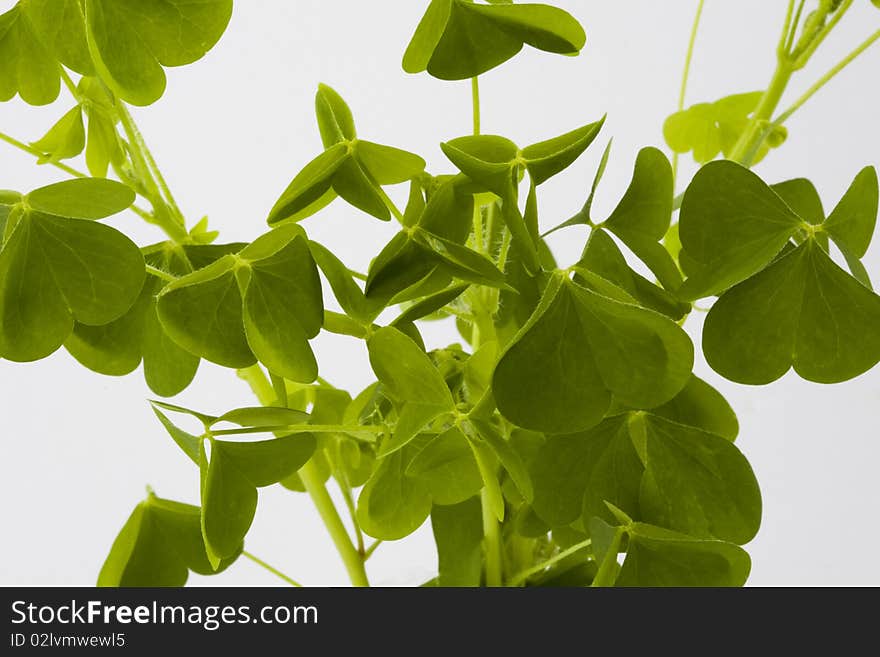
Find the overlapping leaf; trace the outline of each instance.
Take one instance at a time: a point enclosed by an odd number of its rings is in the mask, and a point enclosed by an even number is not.
[[[165,332],[157,315],[156,296],[167,283],[156,275],[150,274],[146,279],[137,301],[125,315],[107,325],[95,327],[77,323],[72,334],[65,342],[65,348],[82,364],[92,370],[105,375],[120,376],[130,373],[143,361],[145,379],[150,389],[160,396],[169,397],[176,395],[190,384],[198,368],[199,358],[180,347]],[[173,275],[185,276],[195,264],[208,264],[227,254],[238,252],[244,244],[214,245],[186,245],[178,248],[170,243],[163,243],[146,250],[145,257],[148,264]]]
[[[236,553],[252,523],[257,504],[257,489],[277,483],[299,470],[314,453],[316,444],[314,436],[306,432],[263,441],[240,443],[212,440],[210,458],[206,454],[203,445],[200,452],[201,488],[202,505],[201,524],[209,561],[215,566]]]
[[[724,541],[697,538],[642,523],[636,523],[627,528],[628,541],[626,558],[614,585],[624,587],[740,587],[746,582],[751,568],[750,558],[742,548]]]
[[[459,80],[474,77],[500,65],[514,56],[527,44],[544,51],[570,55],[578,54],[587,40],[582,27],[570,14],[558,8],[539,4],[501,4],[485,5],[459,0],[432,0],[409,45],[403,59],[403,68],[408,74],[426,71],[433,76],[445,80]]]
[[[46,357],[60,347],[73,330],[75,321],[94,326],[106,324],[120,317],[132,307],[141,292],[145,277],[144,260],[136,245],[118,231],[90,220],[110,216],[128,207],[135,197],[126,186],[108,180],[84,179],[47,186],[28,194],[9,214],[5,228],[6,240],[0,253],[0,354],[11,360],[30,361]]]
[[[613,522],[615,518],[606,505],[610,503],[629,516],[699,537],[711,537],[742,544],[752,539],[761,523],[761,500],[756,480],[745,458],[729,440],[736,419],[719,394],[699,379],[693,378],[688,386],[669,404],[647,413],[626,413],[611,417],[592,429],[575,434],[553,437],[540,447],[529,469],[535,488],[534,511],[552,527],[565,526],[582,518],[586,521],[597,516]],[[724,437],[710,431],[716,428],[727,433]],[[676,422],[663,416],[676,415]]]
[[[692,262],[690,276],[681,289],[682,296],[691,298],[726,291],[710,312],[705,325],[703,349],[711,366],[725,376],[742,383],[766,384],[779,378],[792,367],[805,379],[827,383],[843,381],[859,375],[880,361],[880,336],[877,320],[880,315],[880,299],[870,289],[838,267],[825,250],[829,236],[847,256],[851,269],[858,274],[858,258],[866,252],[876,223],[878,200],[876,172],[870,167],[861,171],[827,220],[813,188],[805,182],[790,182],[771,189],[756,176],[734,163],[720,162],[707,165],[697,175],[683,202],[681,228],[682,245]],[[789,244],[793,238],[801,242],[795,249]]]
[[[152,494],[137,506],[116,538],[98,576],[97,587],[179,587],[185,584],[191,571],[204,575],[220,573],[234,562],[242,550],[242,542],[238,543],[228,556],[214,565],[209,560],[202,534],[198,507],[159,498]]]
[[[498,408],[507,419],[522,427],[550,433],[569,433],[586,429],[599,423],[610,406],[612,395],[636,408],[650,408],[667,402],[679,392],[688,381],[693,360],[693,348],[685,333],[672,321],[652,311],[611,299],[556,275],[548,286],[538,308],[499,361],[493,380],[493,389]]]
[[[425,353],[408,337],[395,328],[388,327],[375,332],[367,342],[371,365],[379,380],[384,386],[389,397],[398,404],[398,421],[393,435],[381,446],[380,455],[386,455],[400,449],[413,439],[430,423],[442,415],[454,411],[455,403],[443,378]]]
[[[443,152],[458,169],[476,183],[501,198],[502,216],[527,271],[534,274],[541,267],[540,254],[541,241],[538,234],[536,187],[572,164],[594,141],[604,123],[604,119],[587,125],[558,137],[521,149],[511,141],[501,136],[483,135],[463,137],[441,144]],[[517,184],[522,167],[529,172],[532,183],[524,214],[520,212],[517,200]]]
[[[755,174],[733,162],[722,161],[709,163],[697,173],[686,191],[682,204],[679,234],[684,252],[693,265],[678,295],[685,299],[694,299],[719,293],[748,278],[762,269],[775,257],[802,226],[803,220]]]
[[[478,497],[473,497],[454,506],[434,506],[431,512],[432,528],[438,554],[438,574],[437,585],[443,587],[473,587],[481,585],[483,530],[481,505]]]
[[[766,384],[781,378],[792,366],[802,378],[822,383],[845,381],[863,373],[880,361],[880,297],[841,269],[815,241],[810,239],[780,258],[763,271],[725,293],[715,304],[705,320],[703,349],[710,366],[728,379],[747,384]]]
[[[168,335],[188,352],[224,366],[238,368],[250,366],[259,359],[275,374],[295,381],[310,382],[317,376],[317,366],[308,341],[318,333],[323,321],[323,301],[318,273],[305,236],[297,226],[288,226],[264,235],[236,255],[225,255],[206,267],[179,279],[162,290],[158,302],[159,318]]]

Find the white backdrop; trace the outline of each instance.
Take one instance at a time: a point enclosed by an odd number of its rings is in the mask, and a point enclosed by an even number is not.
[[[238,3],[227,34],[203,62],[169,72],[168,90],[158,105],[133,112],[191,224],[206,213],[224,240],[251,240],[266,229],[265,214],[292,177],[321,147],[313,116],[313,96],[319,81],[335,87],[352,106],[361,136],[423,154],[434,172],[450,169],[437,144],[470,131],[470,86],[403,74],[399,61],[427,1],[387,0],[335,2],[266,0]],[[161,496],[198,503],[198,475],[157,424],[145,400],[151,396],[139,373],[113,380],[86,371],[62,350],[41,362],[23,365],[0,361],[0,527],[0,584],[92,585],[113,539],[149,482]],[[765,507],[762,531],[748,548],[754,561],[750,585],[880,585],[878,448],[877,407],[880,400],[880,370],[836,387],[808,384],[791,375],[764,389],[732,384],[711,373],[699,357],[697,371],[725,393],[739,414],[742,430],[738,444],[752,463],[762,488]],[[582,20],[589,40],[582,57],[570,59],[529,51],[482,78],[484,132],[502,134],[525,145],[609,115],[603,136],[615,138],[613,156],[595,206],[599,215],[610,210],[627,185],[636,151],[644,145],[662,146],[661,122],[674,108],[695,2],[554,0]],[[790,141],[756,169],[769,182],[803,175],[815,181],[829,210],[861,166],[880,163],[880,131],[877,126],[880,50],[877,45],[789,121]],[[696,52],[688,104],[763,87],[772,73],[774,50],[786,3],[781,0],[708,1]],[[265,490],[247,548],[308,585],[345,584],[345,573],[308,499],[276,487]],[[331,246],[352,268],[362,269],[395,230],[338,203],[305,224],[312,238]],[[367,566],[373,583],[411,585],[433,577],[435,554],[428,524],[410,538],[382,546]],[[795,79],[783,107],[880,24],[880,13],[865,0],[857,4],[807,69]],[[578,164],[542,188],[542,224],[550,227],[580,208],[601,151],[598,142]],[[195,384],[179,398],[181,404],[211,412],[252,403],[247,387],[231,372],[203,363]],[[362,343],[323,335],[316,341],[323,376],[357,392],[372,376]],[[0,106],[0,129],[28,142],[37,138],[71,105],[65,94],[54,106],[34,109],[17,100]],[[0,187],[25,191],[60,178],[53,169],[33,166],[31,158],[0,143]],[[243,559],[219,578],[192,578],[195,584],[277,584],[272,576]],[[558,234],[551,243],[563,262],[578,254],[587,233],[577,228]],[[144,245],[161,237],[129,214],[112,222]],[[425,336],[434,347],[457,341],[452,325],[430,325]],[[880,282],[880,247],[874,245],[865,263]],[[699,345],[701,314],[695,313],[686,326]],[[683,177],[693,174],[693,162],[684,158]],[[14,2],[0,0],[2,12]]]

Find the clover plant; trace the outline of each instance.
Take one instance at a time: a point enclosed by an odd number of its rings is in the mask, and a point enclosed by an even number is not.
[[[32,190],[0,191],[0,357],[17,362],[36,361],[64,348],[86,368],[110,376],[127,375],[139,367],[154,394],[157,439],[171,439],[191,465],[199,499],[173,502],[150,490],[122,526],[97,579],[101,586],[183,586],[190,572],[218,574],[243,555],[272,568],[244,549],[262,488],[276,485],[311,496],[355,585],[368,585],[365,562],[382,541],[399,541],[430,521],[438,550],[437,576],[427,586],[738,586],[746,583],[751,561],[743,548],[760,530],[762,505],[758,481],[736,442],[738,419],[719,391],[693,374],[694,346],[684,324],[698,301],[716,297],[704,325],[702,347],[710,366],[727,380],[768,385],[791,369],[810,382],[837,383],[857,377],[880,362],[880,301],[862,264],[878,215],[878,176],[871,166],[855,171],[851,187],[829,212],[805,178],[766,182],[748,168],[786,142],[786,119],[880,35],[877,31],[787,110],[777,111],[782,93],[857,0],[790,0],[778,47],[776,72],[768,88],[683,107],[662,128],[674,160],[650,146],[636,156],[630,185],[609,216],[596,216],[592,202],[611,152],[609,143],[581,212],[561,223],[541,214],[542,186],[606,137],[601,116],[584,117],[582,125],[547,127],[545,140],[531,145],[481,131],[478,78],[528,48],[574,56],[587,46],[586,31],[572,15],[553,6],[498,0],[430,0],[402,58],[403,71],[473,85],[474,131],[441,144],[449,166],[431,174],[419,154],[371,140],[370,125],[359,126],[341,91],[319,84],[314,109],[324,151],[301,154],[306,163],[266,206],[266,227],[251,243],[226,243],[202,221],[191,226],[182,214],[127,108],[157,103],[174,68],[200,60],[220,39],[233,15],[233,0],[22,0],[0,17],[0,99],[44,105],[67,93],[70,106],[36,142],[1,139],[70,174],[71,180]],[[309,236],[308,227],[330,203],[350,205],[351,222],[395,222],[400,229],[361,275]],[[310,344],[322,330],[363,341],[376,381],[362,391],[344,391],[330,384]],[[230,369],[249,383],[260,405],[243,396],[240,409],[187,409],[166,401],[190,386],[203,359]],[[141,246],[101,221],[128,209],[165,231],[166,241]],[[580,224],[592,229],[578,262],[557,263],[544,238],[551,232]],[[454,318],[461,343],[427,350],[418,326],[440,318]],[[677,159],[686,153],[703,166],[676,197]],[[339,486],[355,531],[349,535],[327,487]],[[385,188],[408,185],[407,206],[397,208]],[[182,415],[194,417],[202,428],[194,435],[179,427]],[[343,312],[326,310],[324,282]],[[66,163],[83,155],[88,175]]]

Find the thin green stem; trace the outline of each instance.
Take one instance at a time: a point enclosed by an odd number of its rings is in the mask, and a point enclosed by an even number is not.
[[[76,89],[76,86],[63,66],[59,66],[61,78],[68,90],[74,98],[78,101],[78,97]]]
[[[366,282],[368,280],[368,276],[366,275],[351,269],[347,269],[349,275],[356,279]]]
[[[364,558],[355,547],[328,492],[313,460],[311,460],[297,472],[323,521],[332,540],[343,561],[352,584],[357,587],[367,587],[369,584],[364,566]],[[261,404],[269,407],[277,402],[275,391],[269,379],[258,364],[238,371],[238,376],[249,385]],[[215,436],[221,432],[214,432]]]
[[[794,4],[795,0],[789,0],[784,23],[780,38],[777,47],[777,58],[781,59],[787,55],[786,45],[791,28],[791,23],[794,11]]]
[[[794,69],[798,70],[804,67],[818,48],[837,25],[853,4],[853,0],[844,0],[832,17],[809,41],[805,46],[802,52],[796,52],[792,54],[794,61]]]
[[[124,103],[119,101],[119,114],[125,117],[125,121],[130,127],[133,135],[138,147],[141,151],[146,162],[160,189],[164,199],[167,203],[179,224],[185,228],[186,223],[183,215],[176,201],[143,136]]]
[[[354,499],[352,495],[351,488],[346,482],[338,482],[346,506],[348,510],[353,527],[354,527],[358,553],[364,558],[366,553],[365,547],[364,536],[359,524],[357,517]]]
[[[740,137],[731,153],[729,158],[747,167],[751,165],[752,160],[760,145],[766,135],[765,126],[778,106],[782,96],[785,91],[794,71],[789,59],[782,59],[778,63],[770,83],[747,126]]]
[[[696,39],[698,34],[704,7],[704,0],[699,0],[690,35],[689,41],[681,83],[678,100],[677,111],[681,112],[684,108],[692,61],[695,48]],[[679,160],[679,153],[673,153],[673,180],[677,179]]]
[[[42,157],[43,153],[23,142],[3,133],[0,133],[0,140],[28,154],[38,158]],[[57,161],[50,160],[45,162],[75,178],[86,178],[90,177],[88,174],[62,163]],[[151,223],[156,223],[152,214],[142,208],[133,205],[129,209],[136,214],[145,220]]]
[[[20,150],[38,158],[43,157],[43,153],[27,144],[1,132],[0,133],[0,140],[1,140]],[[78,178],[85,178],[89,175],[60,162],[49,160],[47,163],[72,176]]]
[[[139,131],[121,100],[118,105],[119,109],[117,115],[127,137],[132,164],[138,177],[144,188],[145,195],[155,209],[151,222],[158,226],[174,241],[179,243],[187,239],[188,235],[185,227],[179,218],[160,210],[168,207],[155,181],[145,158],[142,141],[139,137]]]
[[[797,31],[805,4],[805,0],[800,0],[793,20],[789,25],[789,30],[784,49],[785,57],[789,57],[791,53],[797,35]]]
[[[379,194],[386,206],[398,222],[402,224],[404,223],[404,215],[385,191],[380,184],[374,182],[374,187]]]
[[[168,282],[175,282],[178,278],[178,277],[170,273],[163,270],[150,265],[145,265],[147,273],[151,274],[159,278]]]
[[[366,550],[364,553],[364,559],[365,561],[369,559],[377,549],[383,542],[382,540],[375,540]]]
[[[471,79],[471,86],[473,121],[473,133],[476,137],[481,134],[481,112],[480,97],[479,78],[476,76]]]
[[[880,31],[879,29],[836,65],[823,76],[787,109],[783,112],[774,120],[774,124],[781,125],[806,103],[814,95],[872,45],[880,39]]]
[[[484,234],[482,208],[481,205],[474,203],[473,220],[474,245],[476,250],[481,253],[484,253]]]
[[[303,585],[261,559],[247,551],[242,551],[242,555],[286,582],[295,587],[303,587]]]
[[[592,542],[590,538],[562,551],[543,562],[518,573],[508,580],[507,586],[518,586],[524,582],[533,575],[538,574],[562,560],[586,548],[591,546]]]
[[[325,486],[314,461],[309,461],[299,472],[300,479],[309,494],[331,537],[343,561],[352,584],[356,587],[368,587],[369,583],[364,566],[363,556],[354,545]]]
[[[484,488],[481,495],[485,553],[486,587],[503,587],[503,566],[500,524],[495,516],[490,504],[487,492]]]

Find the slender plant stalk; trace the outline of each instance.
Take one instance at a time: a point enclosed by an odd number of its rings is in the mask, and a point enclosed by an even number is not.
[[[180,209],[143,136],[124,103],[120,102],[118,104],[120,117],[127,134],[135,140],[145,162],[150,172],[158,184],[161,195],[171,210],[177,222],[184,228],[186,224],[185,219]]]
[[[170,273],[156,267],[147,264],[145,266],[146,272],[168,282],[173,282],[179,279],[178,277]]]
[[[880,40],[880,30],[877,30],[867,39],[836,65],[823,76],[787,109],[778,116],[774,121],[774,125],[782,125],[799,109],[808,101],[820,90],[865,51],[877,41]]]
[[[286,582],[295,587],[303,587],[303,585],[261,559],[248,551],[242,551],[242,555]]]
[[[848,11],[852,5],[854,0],[843,0],[843,2],[827,24],[822,27],[811,39],[802,52],[793,54],[795,71],[802,68],[806,65],[815,52]]]
[[[368,560],[383,542],[382,540],[375,540],[366,550],[364,553],[364,561]]]
[[[1,132],[0,133],[0,141],[5,142],[14,147],[37,158],[42,157],[43,153],[23,142]],[[46,163],[60,170],[74,178],[88,178],[90,175],[60,162],[51,160]],[[156,223],[155,219],[152,214],[136,205],[132,205],[129,209],[134,213],[149,223]]]
[[[677,106],[677,111],[681,112],[684,108],[692,61],[695,48],[696,39],[698,34],[704,7],[704,0],[699,0],[695,16],[690,35],[688,48],[687,50]],[[672,163],[673,173],[673,181],[677,180],[677,176],[679,163],[679,153],[673,153]]]
[[[788,31],[783,52],[780,56],[784,55],[787,56],[791,53],[797,33],[797,31],[805,4],[805,0],[800,0],[793,20],[788,26]]]
[[[766,134],[764,127],[770,120],[780,102],[794,71],[791,62],[786,58],[782,58],[779,62],[768,87],[761,99],[747,127],[740,137],[730,155],[730,159],[748,167],[752,164],[753,158]]]
[[[500,524],[494,514],[488,500],[488,494],[484,487],[481,494],[482,512],[484,532],[486,568],[486,587],[503,587],[502,547],[501,543]]]
[[[303,483],[326,527],[344,563],[352,584],[357,587],[370,586],[364,566],[364,558],[354,545],[324,484],[313,462],[309,461],[298,473]],[[259,401],[265,406],[274,405],[277,400],[274,389],[259,365],[237,371],[238,375],[249,385]]]
[[[777,58],[781,58],[788,55],[789,50],[788,42],[793,32],[792,25],[792,21],[794,13],[795,0],[789,0],[783,28],[777,47]],[[800,12],[795,20],[795,25],[799,20]],[[803,4],[802,2],[800,9],[802,9]]]
[[[473,123],[473,133],[476,137],[481,134],[481,112],[480,97],[479,78],[475,76],[471,79]]]
[[[1,132],[0,133],[0,140],[1,140],[16,148],[37,158],[42,157],[43,153],[27,144]],[[58,161],[49,160],[47,163],[64,172],[73,177],[80,178],[84,178],[89,177],[88,174],[82,172]]]
[[[356,509],[354,499],[352,495],[351,488],[347,483],[338,482],[340,490],[349,513],[352,524],[354,528],[357,546],[357,550],[364,560],[366,553],[364,536],[357,519]]]
[[[500,524],[492,509],[485,486],[481,494],[481,503],[483,524],[486,585],[490,587],[503,587],[503,563]],[[479,349],[481,340],[485,339],[488,332],[494,333],[491,315],[483,306],[482,295],[473,295],[474,302],[471,307],[475,317],[471,341],[474,352]],[[474,240],[476,249],[487,256],[491,242],[491,235],[484,241],[482,208],[474,207]],[[476,137],[481,134],[481,114],[479,78],[475,76],[471,81],[473,117],[473,132]]]
[[[592,545],[591,539],[587,539],[562,551],[545,561],[518,573],[509,579],[507,583],[508,586],[518,586],[524,582],[530,577],[543,571],[562,560]]]

